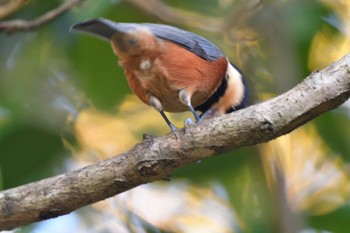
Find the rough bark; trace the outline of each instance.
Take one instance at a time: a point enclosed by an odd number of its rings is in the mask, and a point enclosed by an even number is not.
[[[11,189],[0,192],[0,230],[7,230],[33,222],[51,218],[68,213],[86,205],[108,198],[142,184],[168,178],[175,169],[181,166],[222,152],[269,141],[282,135],[286,134],[323,113],[337,107],[348,99],[350,95],[350,54],[321,71],[315,71],[308,77],[293,89],[273,99],[227,115],[209,120],[178,132],[178,140],[172,134],[160,137],[145,136],[142,142],[134,146],[131,150],[104,161],[67,173]]]

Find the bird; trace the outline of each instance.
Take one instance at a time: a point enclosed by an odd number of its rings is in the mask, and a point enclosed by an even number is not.
[[[141,101],[157,110],[175,135],[176,127],[168,118],[165,112],[179,112],[190,111],[194,116],[196,123],[200,122],[204,119],[226,114],[244,108],[248,105],[248,99],[249,93],[246,79],[241,70],[231,63],[222,51],[210,41],[199,35],[170,25],[151,23],[133,23],[115,22],[102,18],[93,18],[72,25],[69,31],[97,37],[110,43],[114,53],[119,59],[119,63],[123,68],[128,83],[132,91]]]

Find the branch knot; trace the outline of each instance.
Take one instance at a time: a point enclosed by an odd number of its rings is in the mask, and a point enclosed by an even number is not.
[[[176,166],[176,161],[173,159],[158,159],[156,160],[145,160],[141,161],[136,165],[136,169],[141,176],[146,177],[155,177],[161,175],[159,174],[164,174],[164,170],[167,169],[171,168]]]

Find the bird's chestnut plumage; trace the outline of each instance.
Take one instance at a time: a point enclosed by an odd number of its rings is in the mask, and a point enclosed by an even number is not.
[[[198,123],[202,118],[214,115],[221,115],[245,107],[247,103],[248,92],[243,75],[227,58],[219,48],[206,39],[191,32],[167,25],[146,23],[117,23],[101,18],[95,18],[73,25],[70,30],[89,34],[99,37],[110,42],[114,52],[119,58],[130,87],[135,94],[146,104],[151,106],[160,112],[172,131],[176,129],[163,112],[182,112],[188,110],[192,112]],[[202,112],[200,118],[196,111]]]

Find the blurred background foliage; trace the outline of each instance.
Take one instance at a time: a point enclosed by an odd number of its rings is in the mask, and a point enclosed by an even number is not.
[[[162,135],[168,133],[168,128],[156,111],[144,105],[131,93],[118,62],[107,43],[93,38],[69,33],[70,25],[88,18],[103,17],[116,21],[137,22],[153,22],[170,24],[201,34],[217,44],[246,75],[250,86],[252,104],[271,98],[290,89],[315,69],[320,69],[350,52],[350,2],[346,0],[271,0],[267,1],[211,0],[174,1],[168,0],[103,0],[99,1],[85,0],[78,6],[51,22],[31,32],[22,32],[11,35],[0,33],[0,189],[6,189],[78,168],[123,152],[142,139],[142,134]],[[350,232],[350,209],[349,204],[350,190],[349,173],[350,151],[350,105],[348,101],[337,109],[327,113],[289,134],[266,144],[240,149],[187,166],[176,171],[171,182],[157,182],[139,187],[65,216],[20,228],[15,232],[260,232]],[[9,3],[21,2],[10,15],[0,15],[2,21],[14,19],[32,19],[60,5],[63,1],[27,0],[0,0],[0,12]],[[184,118],[191,114],[171,114],[170,118],[180,127]]]

